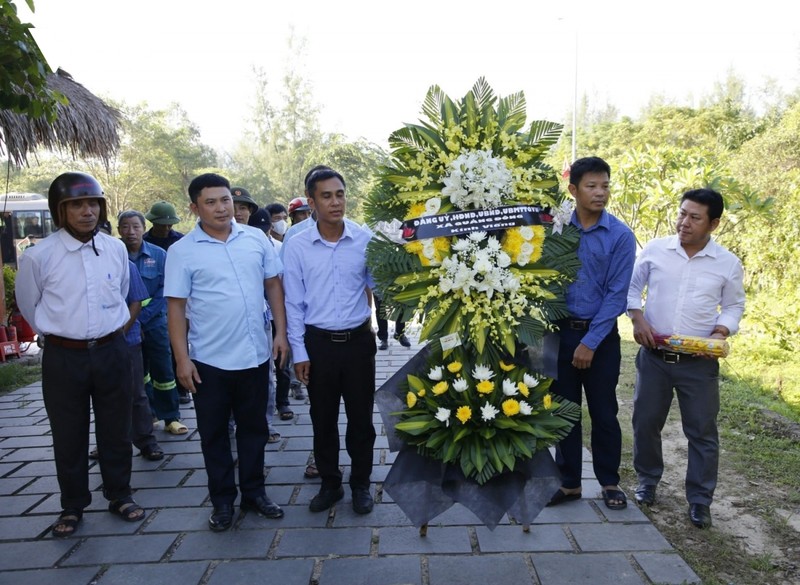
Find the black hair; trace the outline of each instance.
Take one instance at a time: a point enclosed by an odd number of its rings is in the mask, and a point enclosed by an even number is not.
[[[310,173],[306,183],[306,187],[309,197],[313,197],[314,188],[318,182],[333,178],[338,178],[341,182],[343,187],[347,187],[345,181],[341,174],[334,170],[328,167],[324,167]]]
[[[224,187],[230,190],[230,182],[224,177],[214,173],[205,173],[194,178],[191,182],[188,188],[188,191],[191,202],[196,204],[200,193],[203,189],[211,187]]]
[[[570,167],[569,183],[578,187],[583,176],[587,173],[601,173],[605,172],[610,178],[611,174],[611,169],[607,162],[598,157],[586,157],[575,160]]]
[[[117,219],[118,227],[124,219],[128,219],[132,217],[138,218],[141,223],[142,227],[146,227],[145,219],[144,215],[140,212],[135,210],[129,210],[118,213]]]
[[[304,181],[304,186],[307,191],[309,187],[309,180],[313,174],[318,171],[325,170],[333,170],[332,168],[326,165],[316,165],[309,170],[305,176]]]
[[[272,203],[265,207],[266,211],[271,215],[275,215],[281,213],[288,213],[286,207],[279,203]]]
[[[707,207],[710,221],[721,218],[725,206],[723,196],[716,191],[708,188],[701,188],[687,191],[681,196],[681,202],[688,200],[698,203]]]

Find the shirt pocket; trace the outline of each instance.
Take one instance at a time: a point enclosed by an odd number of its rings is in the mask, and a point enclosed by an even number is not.
[[[721,296],[722,279],[714,275],[704,274],[698,276],[695,280],[692,296],[693,301],[702,307],[715,309],[719,303]]]

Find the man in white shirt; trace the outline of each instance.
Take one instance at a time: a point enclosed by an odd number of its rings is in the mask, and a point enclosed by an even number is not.
[[[103,495],[110,501],[108,510],[128,521],[141,521],[146,513],[132,498],[130,484],[132,450],[130,432],[133,385],[131,365],[123,330],[130,316],[126,301],[130,279],[127,251],[122,242],[97,230],[107,217],[106,201],[101,186],[92,176],[82,173],[63,173],[49,187],[48,202],[53,221],[60,229],[26,251],[20,260],[16,281],[16,296],[22,315],[44,339],[42,367],[42,387],[44,403],[51,425],[56,471],[60,489],[62,511],[52,530],[54,537],[67,537],[75,532],[92,497],[89,488],[88,467],[90,407],[94,412],[99,464],[103,482]]]
[[[633,409],[634,463],[639,483],[636,493],[637,503],[650,506],[655,500],[656,487],[663,473],[661,432],[666,420],[675,390],[681,413],[683,428],[689,444],[688,463],[685,484],[690,520],[698,529],[711,526],[710,508],[717,480],[719,444],[716,420],[719,410],[719,363],[711,357],[680,354],[658,349],[654,334],[701,336],[723,339],[737,332],[745,303],[742,265],[738,258],[711,239],[711,233],[718,227],[724,207],[722,196],[709,188],[687,191],[682,197],[676,225],[676,235],[651,241],[642,251],[636,261],[628,294],[628,313],[633,322],[635,340],[642,346],[636,358],[637,372]],[[646,288],[646,301],[643,312],[642,298]]]

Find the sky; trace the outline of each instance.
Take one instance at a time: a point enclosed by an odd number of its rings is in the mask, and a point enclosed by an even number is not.
[[[596,111],[613,104],[622,114],[636,117],[654,95],[680,105],[695,105],[732,71],[755,92],[771,80],[788,93],[800,86],[800,4],[785,0],[749,3],[709,0],[650,2],[624,0],[553,2],[534,0],[402,0],[395,2],[351,0],[280,0],[276,2],[185,0],[35,0],[35,14],[30,14],[23,0],[16,0],[21,19],[34,25],[33,34],[52,68],[61,67],[96,95],[162,109],[177,101],[200,130],[203,142],[222,152],[232,150],[248,126],[255,97],[255,68],[262,68],[277,96],[289,56],[288,41],[291,34],[306,41],[300,74],[309,82],[320,111],[321,130],[365,138],[386,149],[389,134],[406,123],[417,123],[426,92],[436,84],[454,100],[461,97],[483,76],[499,96],[525,91],[528,118],[569,122],[576,93]]]

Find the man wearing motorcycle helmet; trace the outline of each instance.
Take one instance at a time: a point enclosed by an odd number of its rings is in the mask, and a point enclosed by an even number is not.
[[[288,209],[289,216],[293,225],[298,224],[311,216],[311,210],[306,197],[295,197],[289,202]]]
[[[130,522],[143,520],[146,512],[132,499],[130,484],[132,451],[130,433],[133,383],[127,346],[122,330],[130,315],[125,300],[129,288],[130,276],[126,249],[122,242],[98,231],[98,226],[107,220],[106,200],[102,188],[95,178],[85,173],[69,172],[58,176],[49,187],[48,202],[53,221],[60,229],[31,248],[21,257],[16,280],[16,295],[23,316],[44,340],[42,367],[42,386],[44,402],[51,426],[57,476],[61,493],[62,512],[52,528],[54,537],[67,537],[75,532],[92,497],[89,487],[88,463],[90,408],[94,412],[95,430],[104,495],[109,502],[109,511]]]

